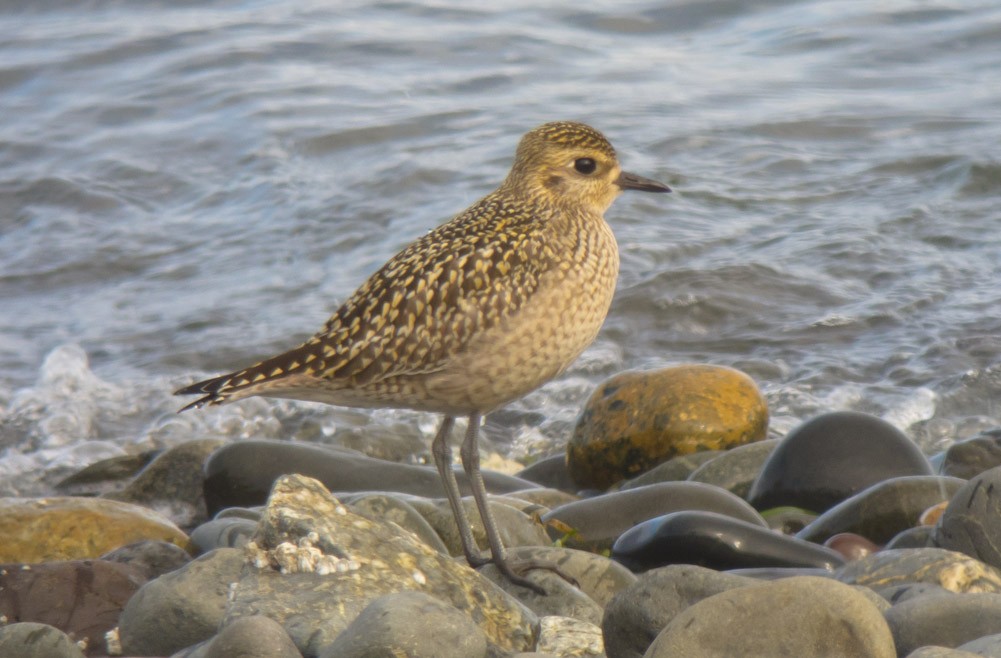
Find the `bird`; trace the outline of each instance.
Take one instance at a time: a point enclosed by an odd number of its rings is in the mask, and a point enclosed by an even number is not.
[[[441,414],[443,418],[431,445],[433,459],[458,528],[465,558],[474,569],[492,562],[509,581],[544,594],[544,590],[524,576],[532,568],[550,569],[563,575],[554,564],[508,558],[489,507],[481,473],[477,435],[483,416],[527,394],[562,373],[597,336],[611,304],[619,270],[618,246],[604,214],[622,191],[670,193],[668,185],[622,170],[612,144],[596,129],[577,121],[554,121],[533,128],[520,139],[510,171],[497,189],[404,248],[373,274],[328,319],[322,329],[299,346],[245,368],[176,390],[177,395],[201,395],[179,411],[260,396],[321,402],[339,406],[367,408],[404,408]],[[469,418],[459,453],[486,536],[490,554],[482,555],[474,540],[452,465],[450,438],[456,418]]]

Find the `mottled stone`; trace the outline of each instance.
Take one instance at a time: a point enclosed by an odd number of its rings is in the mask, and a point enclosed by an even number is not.
[[[371,658],[377,656],[405,656],[409,658],[481,658],[486,655],[487,643],[483,632],[470,617],[452,606],[422,592],[400,592],[381,596],[371,601],[330,645],[320,653],[320,658]]]
[[[181,567],[191,561],[192,557],[188,552],[172,543],[160,541],[142,540],[113,550],[101,556],[103,561],[125,564],[139,570],[147,580],[151,580]]]
[[[35,499],[17,498],[0,498],[0,562],[36,562],[96,558],[109,551],[142,539],[165,540],[187,549],[191,547],[187,536],[172,523],[154,511],[132,504],[95,498],[52,497]]]
[[[0,617],[8,623],[31,622],[52,626],[67,634],[74,642],[82,642],[91,653],[103,653],[107,651],[104,634],[115,627],[125,604],[147,579],[141,569],[127,565],[99,560],[82,560],[33,564],[0,564]]]
[[[605,658],[603,640],[601,630],[597,625],[576,619],[556,616],[548,616],[540,619],[540,629],[537,649],[541,652],[549,653],[564,658]]]
[[[942,474],[968,480],[985,471],[996,467],[1001,466],[1001,428],[983,431],[975,437],[954,443],[946,450],[940,470]]]
[[[74,641],[59,629],[42,623],[24,622],[0,626],[0,657],[7,658],[84,658],[84,654]]]
[[[904,655],[922,646],[929,645],[956,647],[964,643],[990,634],[1001,633],[1001,594],[964,594],[946,593],[912,598],[891,607],[885,614],[899,653]]]
[[[795,538],[776,533],[770,529],[712,512],[687,511],[673,513],[643,522],[623,533],[613,545],[612,557],[634,571],[642,571],[671,564],[686,563],[718,569],[728,569],[754,567],[808,567],[832,570],[844,564],[844,558],[834,550]]]
[[[437,532],[419,512],[409,503],[397,496],[377,493],[370,493],[355,497],[347,505],[352,511],[360,515],[373,520],[388,520],[411,532],[430,547],[444,553],[448,553],[448,548]]]
[[[879,482],[896,477],[914,475],[932,475],[931,465],[914,443],[899,430],[880,418],[859,412],[840,411],[821,415],[806,421],[789,432],[765,463],[748,496],[752,505],[760,510],[784,506],[794,506],[821,513],[853,495]]]
[[[276,481],[256,537],[245,549],[253,565],[245,571],[233,592],[225,623],[244,616],[263,614],[281,623],[304,655],[319,655],[375,598],[385,594],[410,590],[427,593],[469,615],[495,648],[508,652],[530,649],[535,639],[536,615],[473,570],[431,548],[395,524],[375,522],[348,511],[318,481],[298,475],[282,476]]]
[[[826,578],[799,576],[763,584],[727,590],[696,603],[678,614],[655,639],[646,654],[646,658],[695,658],[725,656],[864,656],[868,658],[895,658],[897,654],[890,631],[879,609],[856,589]]]
[[[953,496],[934,531],[934,540],[937,546],[963,553],[995,567],[1001,567],[1001,516],[1001,467],[996,467],[981,473],[970,480]]]
[[[162,451],[154,450],[132,455],[123,455],[107,458],[91,464],[67,477],[55,485],[55,489],[64,495],[78,496],[82,495],[95,496],[117,490],[155,458]]]
[[[726,451],[696,469],[689,477],[689,481],[706,483],[721,487],[746,500],[754,482],[757,478],[764,463],[780,443],[779,439],[770,439],[736,447]]]
[[[847,564],[835,573],[835,578],[841,582],[866,586],[872,588],[880,588],[903,583],[930,583],[939,585],[950,591],[960,593],[1001,593],[1001,571],[961,553],[937,548],[914,548],[906,549],[884,550]]]
[[[768,424],[767,403],[751,378],[735,369],[710,365],[684,365],[645,372],[628,372],[617,375],[601,384],[586,404],[567,448],[568,466],[572,478],[582,487],[605,489],[618,481],[636,476],[677,455],[701,451],[726,449],[765,438]]]
[[[689,476],[704,464],[723,454],[726,451],[718,450],[705,451],[675,456],[643,473],[633,478],[622,482],[618,490],[627,490],[656,483],[687,480]]]
[[[956,478],[927,475],[892,478],[869,487],[829,509],[798,533],[796,537],[813,542],[823,542],[833,535],[847,532],[861,535],[878,544],[886,543],[902,530],[918,525],[922,513],[930,506],[944,500],[949,500],[965,482]]]
[[[759,584],[753,579],[690,565],[674,565],[642,573],[635,583],[615,596],[606,607],[602,623],[607,658],[641,658],[662,629],[676,616],[693,604],[705,598],[733,588]]]
[[[716,512],[766,527],[766,523],[749,504],[727,491],[716,486],[695,482],[666,482],[629,490],[614,492],[566,504],[550,511],[542,516],[551,536],[569,547],[600,552],[609,548],[623,532],[644,521],[677,511],[698,510]]]
[[[540,522],[510,506],[492,499],[489,503],[499,533],[505,547],[544,545],[551,543],[545,530]],[[458,527],[448,502],[444,499],[426,500],[415,499],[408,502],[419,513],[434,530],[447,548],[446,554],[460,557],[463,553]],[[488,545],[483,524],[472,498],[468,497],[462,500],[474,539],[481,550],[486,550]]]
[[[202,439],[189,441],[167,449],[146,466],[123,490],[106,494],[106,498],[137,504],[156,510],[181,527],[189,528],[207,520],[208,516],[203,493],[203,468],[208,456],[227,442],[217,439]]]

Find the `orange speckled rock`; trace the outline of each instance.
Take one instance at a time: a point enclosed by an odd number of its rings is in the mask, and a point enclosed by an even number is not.
[[[591,397],[580,417],[568,447],[568,465],[571,475],[579,486],[604,489],[623,479],[633,477],[675,456],[706,450],[721,450],[764,439],[767,433],[768,419],[767,404],[753,380],[742,372],[726,367],[710,365],[683,365],[651,371],[621,373],[601,384]]]
[[[192,549],[188,537],[172,523],[154,511],[137,505],[98,498],[50,497],[46,498],[0,498],[0,563],[7,562],[35,563],[56,560],[68,560],[94,558],[121,546],[143,539],[161,540],[173,543],[188,550]]]

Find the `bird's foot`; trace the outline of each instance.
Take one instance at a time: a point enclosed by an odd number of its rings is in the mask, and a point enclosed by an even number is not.
[[[539,584],[527,579],[526,574],[533,570],[542,570],[551,571],[568,583],[579,588],[579,584],[576,579],[561,569],[555,562],[537,558],[517,558],[507,559],[500,560],[488,560],[495,564],[500,572],[512,583],[529,589],[540,595],[547,595],[546,590]]]

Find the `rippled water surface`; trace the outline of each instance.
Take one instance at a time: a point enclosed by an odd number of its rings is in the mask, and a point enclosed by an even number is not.
[[[818,411],[851,408],[880,414],[906,431],[928,452],[1001,421],[1001,154],[1001,6],[991,1],[634,2],[536,3],[501,0],[484,9],[457,2],[5,2],[0,11],[0,494],[47,492],[58,475],[101,458],[210,435],[284,437],[358,444],[373,434],[430,438],[436,418],[411,412],[353,410],[259,399],[178,417],[171,390],[197,376],[227,371],[291,346],[318,329],[340,301],[399,248],[492,189],[504,177],[520,134],[541,122],[567,118],[588,121],[612,138],[627,168],[671,184],[673,196],[624,195],[607,214],[623,251],[618,295],[599,340],[565,376],[488,419],[491,448],[521,461],[556,450],[567,438],[580,407],[597,381],[620,370],[696,361],[736,366],[754,376],[768,396],[776,436]]]

